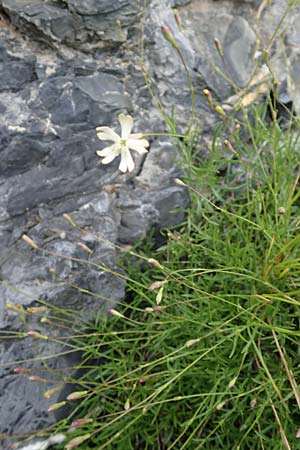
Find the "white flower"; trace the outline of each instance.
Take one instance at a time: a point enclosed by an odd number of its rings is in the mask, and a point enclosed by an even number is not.
[[[128,169],[130,173],[134,168],[134,163],[129,149],[134,150],[141,154],[147,153],[146,147],[149,147],[149,142],[145,139],[143,139],[143,133],[134,134],[130,134],[133,126],[133,119],[130,115],[120,114],[118,117],[121,127],[121,137],[111,128],[106,126],[96,128],[98,139],[106,141],[113,141],[113,144],[103,149],[96,152],[98,156],[103,157],[102,164],[108,164],[114,160],[117,156],[121,155],[121,159],[119,167],[119,170],[125,173]]]

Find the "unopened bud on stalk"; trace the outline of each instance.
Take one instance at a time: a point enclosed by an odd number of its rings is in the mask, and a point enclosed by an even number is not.
[[[84,250],[91,255],[93,254],[93,252],[88,246],[81,242],[79,242],[78,245]]]
[[[15,369],[14,367],[14,373],[19,374],[31,372],[32,369],[20,367],[16,367]]]
[[[165,24],[164,23],[161,27],[161,31],[166,40],[176,49],[178,49],[178,45],[175,39],[169,26]]]
[[[193,339],[189,340],[185,343],[185,345],[187,348],[191,347],[200,341],[200,340],[198,337],[197,339]]]
[[[174,180],[176,184],[183,187],[187,187],[187,186],[181,179],[177,178]]]
[[[34,331],[28,331],[27,334],[28,337],[38,338],[41,339],[48,340],[48,337],[43,335],[38,332]]]
[[[218,411],[222,410],[225,404],[225,402],[223,402],[219,403],[216,407],[217,412]]]
[[[235,384],[237,380],[237,377],[234,377],[229,383],[228,385],[228,389],[231,389]]]
[[[50,406],[47,411],[50,412],[54,411],[60,408],[66,404],[66,402],[65,401],[61,401],[63,402],[56,403]]]
[[[218,105],[215,107],[215,111],[220,115],[223,117],[226,117],[226,114],[223,109],[220,105]]]
[[[38,376],[29,376],[28,379],[29,381],[36,382],[48,383],[50,381],[46,379]]]
[[[36,314],[47,311],[49,309],[45,306],[40,306],[42,307],[30,307],[26,308],[26,312],[32,314]]]
[[[125,319],[127,318],[116,310],[114,309],[109,309],[108,312],[112,315],[116,317]]]
[[[52,397],[52,395],[53,395],[59,391],[60,391],[62,387],[61,386],[57,386],[53,388],[48,390],[43,394],[44,398],[48,399]]]
[[[271,109],[271,113],[272,121],[275,122],[277,118],[277,113],[272,107]]]
[[[157,281],[151,284],[149,288],[151,290],[155,290],[159,289],[168,282],[166,281],[168,280],[165,280],[161,281]]]
[[[218,38],[214,38],[214,42],[217,50],[220,56],[223,58],[224,54],[223,56],[223,52],[221,44]]]
[[[25,234],[22,235],[22,240],[28,244],[35,249],[38,249],[39,248],[37,244],[28,236]]]
[[[235,131],[238,132],[239,131],[241,127],[239,123],[237,122],[235,125]]]
[[[149,266],[152,268],[157,268],[162,269],[162,267],[160,263],[156,260],[152,258],[149,258],[148,261]]]
[[[42,317],[40,320],[41,323],[46,324],[51,324],[54,322],[52,322],[46,317]]]
[[[202,91],[203,93],[206,97],[209,105],[212,110],[214,106],[213,105],[213,99],[211,93],[208,89],[205,89]]]
[[[94,420],[91,418],[80,418],[82,419],[77,419],[72,422],[71,425],[71,426],[76,427],[82,426],[88,423],[90,423]]]
[[[174,8],[176,9],[173,9],[174,16],[178,27],[179,31],[182,32],[182,24],[181,19],[179,14],[178,9]]]
[[[238,156],[238,154],[234,148],[233,147],[231,143],[226,139],[225,141],[224,139],[224,144],[227,149],[235,155]]]
[[[86,390],[84,391],[78,391],[70,393],[66,398],[66,399],[70,401],[79,399],[87,395],[88,393],[88,391]]]
[[[70,441],[69,442],[65,447],[65,450],[71,450],[77,447],[83,443],[85,441],[91,437],[91,434],[89,433],[84,435],[83,435],[75,438]]]
[[[76,228],[77,226],[75,222],[73,220],[69,214],[65,213],[64,212],[63,217],[64,219],[69,222],[72,227]]]

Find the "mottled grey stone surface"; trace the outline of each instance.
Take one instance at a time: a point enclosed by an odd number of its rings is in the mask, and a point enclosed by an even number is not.
[[[95,152],[104,145],[96,138],[95,127],[103,125],[118,127],[117,115],[122,112],[132,114],[135,120],[135,132],[167,132],[166,127],[145,84],[141,63],[153,81],[153,89],[169,114],[173,110],[178,132],[186,131],[191,112],[191,97],[184,69],[176,52],[162,36],[160,26],[167,23],[178,42],[195,88],[195,115],[201,130],[201,146],[210,142],[217,120],[202,94],[203,87],[210,89],[216,102],[222,103],[236,92],[226,78],[231,77],[239,90],[248,84],[260,54],[256,38],[265,46],[283,13],[286,1],[276,0],[262,10],[257,2],[225,0],[151,0],[143,13],[143,1],[129,0],[48,0],[0,0],[0,114],[0,337],[0,433],[21,433],[45,427],[54,422],[56,417],[47,413],[48,406],[59,399],[59,393],[46,400],[42,394],[69,374],[70,367],[80,362],[80,354],[71,352],[56,358],[49,357],[68,349],[54,340],[71,332],[61,327],[61,308],[74,312],[66,318],[76,331],[80,318],[89,322],[125,297],[125,281],[118,274],[116,246],[131,245],[150,232],[182,222],[189,197],[184,189],[175,184],[174,179],[180,175],[175,140],[151,136],[149,153],[144,156],[134,155],[136,166],[133,174],[120,174],[118,160],[105,167]],[[298,113],[300,108],[299,91],[299,4],[287,18],[284,39],[270,48],[270,59],[280,80],[279,92],[284,103],[292,102]],[[41,323],[40,316],[24,312],[28,308],[49,304],[55,310],[42,312],[52,323]],[[49,336],[49,341],[24,336],[29,329]],[[32,370],[29,375],[15,375],[12,367],[24,365]],[[41,250],[34,250],[20,238],[24,233],[37,243]],[[171,7],[178,7],[184,31],[178,29]],[[27,379],[31,374],[47,378],[50,382],[36,383]],[[219,38],[224,54],[223,62],[215,47],[214,38]],[[144,29],[144,54],[141,62],[140,42],[142,29]],[[2,436],[1,448],[9,449],[9,441]],[[69,214],[76,227],[65,218]],[[93,253],[83,250],[86,245]],[[11,333],[20,334],[11,339]]]

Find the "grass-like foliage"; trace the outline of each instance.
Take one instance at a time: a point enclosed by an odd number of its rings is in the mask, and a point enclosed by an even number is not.
[[[247,450],[296,449],[299,423],[300,394],[297,385],[300,379],[299,356],[300,252],[299,164],[299,131],[295,122],[283,132],[278,123],[265,120],[266,111],[252,110],[252,115],[249,143],[236,132],[234,138],[234,158],[221,148],[217,135],[209,158],[195,162],[189,166],[189,179],[185,181],[192,195],[186,222],[181,227],[166,233],[166,243],[160,249],[136,248],[143,258],[131,258],[126,268],[129,273],[127,299],[109,319],[98,322],[91,331],[90,337],[78,338],[78,345],[86,348],[83,359],[87,365],[96,359],[97,363],[80,382],[87,393],[73,413],[72,419],[85,418],[72,436],[90,437],[79,447],[83,449],[153,450],[236,449]],[[148,266],[144,259],[153,258]]]

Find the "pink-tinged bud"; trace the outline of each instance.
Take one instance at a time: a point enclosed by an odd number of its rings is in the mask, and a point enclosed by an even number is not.
[[[116,310],[114,309],[109,309],[108,312],[112,315],[116,317],[125,319],[127,318]]]
[[[167,283],[167,280],[162,280],[164,281],[157,281],[151,284],[149,288],[151,290],[156,290],[160,288]]]
[[[66,402],[65,401],[61,401],[63,402],[56,403],[50,406],[47,410],[48,412],[52,412],[60,408],[66,404]]]
[[[77,447],[85,441],[89,439],[91,436],[91,434],[89,433],[84,435],[83,435],[75,438],[70,441],[69,442],[65,447],[65,450],[71,450]]]
[[[161,27],[161,31],[166,40],[176,49],[178,48],[178,45],[175,39],[169,26],[165,24],[164,23]]]
[[[70,401],[79,399],[87,395],[88,393],[88,391],[86,390],[84,391],[78,391],[70,393],[66,398],[66,399]]]
[[[48,337],[45,336],[40,334],[39,332],[33,331],[28,331],[27,334],[28,337],[39,338],[39,339],[48,340]]]
[[[162,308],[159,306],[154,306],[153,309],[154,312],[161,312]]]
[[[27,380],[34,382],[38,382],[47,383],[50,381],[46,379],[38,376],[31,376],[27,378],[29,379]]]
[[[145,377],[144,379],[143,377],[139,379],[139,383],[143,385],[146,383]]]
[[[28,244],[35,249],[39,249],[38,245],[30,238],[25,234],[22,235],[22,240]]]
[[[300,437],[300,427],[298,430],[297,428],[295,435],[296,439],[299,439]]]
[[[20,367],[16,367],[15,369],[14,367],[14,373],[19,374],[31,372],[32,369]]]
[[[82,419],[77,419],[72,422],[71,425],[71,426],[75,427],[79,427],[85,425],[85,424],[93,422],[93,419],[89,418],[80,418]]]

